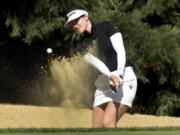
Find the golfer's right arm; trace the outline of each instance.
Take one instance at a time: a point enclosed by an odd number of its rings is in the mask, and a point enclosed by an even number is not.
[[[84,59],[84,60],[95,68],[100,72],[105,75],[109,77],[110,77],[110,72],[107,66],[100,60],[96,57],[89,53],[88,53],[83,57]]]
[[[108,76],[115,86],[118,86],[120,84],[120,80],[119,76],[118,76],[111,74],[111,73],[107,66],[100,60],[96,57],[89,53],[88,53],[84,56],[84,60],[95,68],[100,72],[105,75]]]

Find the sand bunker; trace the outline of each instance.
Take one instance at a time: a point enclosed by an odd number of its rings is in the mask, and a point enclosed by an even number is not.
[[[87,109],[64,108],[58,107],[40,107],[34,106],[12,105],[0,105],[0,128],[33,128],[31,127],[40,128],[74,128],[79,127],[77,128],[83,127],[90,128],[91,126],[91,110]],[[136,114],[132,115],[128,114],[125,114],[124,116],[118,124],[118,127],[149,127],[156,126],[160,127],[167,126],[179,126],[180,124],[180,118],[172,117],[160,117],[148,115],[142,115]]]

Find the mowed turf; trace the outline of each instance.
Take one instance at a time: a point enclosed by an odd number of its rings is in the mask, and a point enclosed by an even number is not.
[[[136,131],[132,132],[134,131],[119,132],[115,132],[111,131],[112,132],[88,132],[90,133],[79,132],[71,133],[73,132],[52,133],[0,133],[0,135],[180,135],[180,131]]]
[[[157,127],[149,128],[140,128],[136,127],[138,128],[125,128],[107,129],[93,129],[89,128],[75,129],[76,128],[70,129],[1,129],[0,131],[0,135],[180,135],[180,127],[171,127],[155,128]]]

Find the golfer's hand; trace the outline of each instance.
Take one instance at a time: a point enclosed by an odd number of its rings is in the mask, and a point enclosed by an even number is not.
[[[114,86],[119,86],[123,84],[123,82],[122,78],[119,77],[115,75],[110,75],[110,80],[113,82]]]

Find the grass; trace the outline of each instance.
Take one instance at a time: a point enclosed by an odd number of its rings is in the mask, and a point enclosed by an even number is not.
[[[143,128],[136,127],[132,128],[117,128],[113,129],[109,128],[110,129],[104,128],[99,128],[95,129],[89,128],[61,128],[63,129],[55,128],[40,128],[42,129],[34,128],[30,128],[26,129],[22,128],[16,129],[10,128],[4,129],[0,129],[0,135],[39,135],[120,135],[142,135],[180,135],[180,127],[151,127]]]

